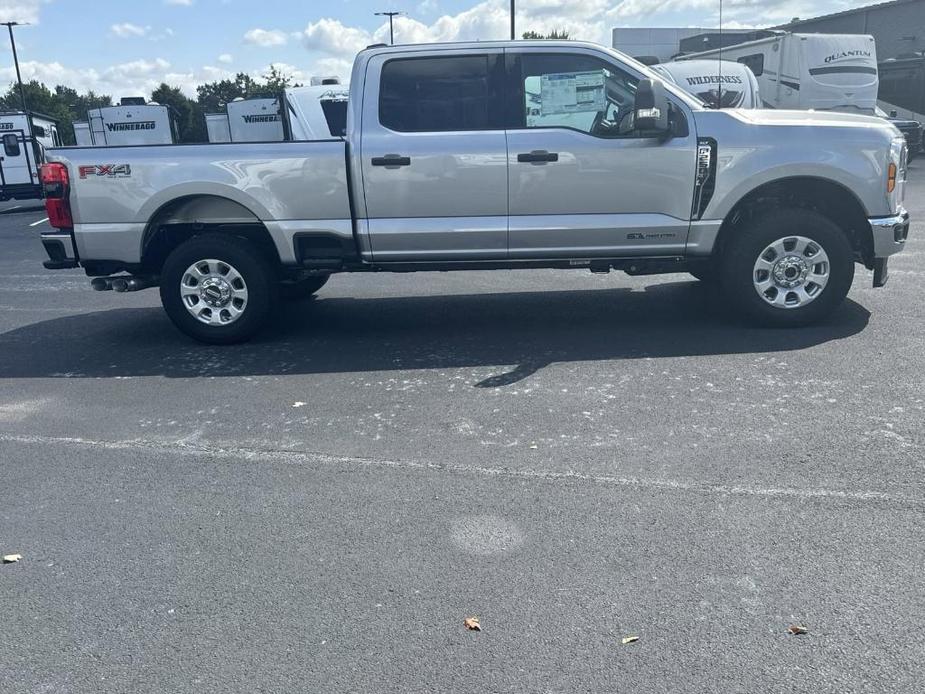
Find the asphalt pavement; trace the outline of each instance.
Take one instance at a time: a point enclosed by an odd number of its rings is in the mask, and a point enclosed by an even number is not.
[[[221,348],[198,345],[173,330],[152,290],[132,294],[94,293],[82,271],[44,271],[39,237],[45,212],[29,202],[0,205],[0,554],[22,554],[21,562],[0,566],[0,690],[7,692],[782,692],[914,692],[925,682],[925,387],[925,164],[915,162],[906,199],[914,222],[905,254],[893,258],[888,287],[871,289],[871,273],[859,267],[849,299],[827,324],[794,331],[751,329],[728,316],[719,297],[686,275],[630,278],[575,270],[335,276],[313,301],[286,307],[268,332],[248,345]],[[481,618],[481,633],[462,626],[469,615]]]

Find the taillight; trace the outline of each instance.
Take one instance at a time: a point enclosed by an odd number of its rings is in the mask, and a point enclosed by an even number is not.
[[[65,165],[58,163],[43,164],[40,170],[40,179],[44,189],[46,211],[51,226],[61,229],[73,227],[73,220],[68,199],[69,191],[69,174]]]

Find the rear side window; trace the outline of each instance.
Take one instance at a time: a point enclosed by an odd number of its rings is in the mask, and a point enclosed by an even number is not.
[[[487,55],[396,59],[385,62],[381,73],[379,111],[381,125],[402,132],[434,132],[503,129],[503,109],[496,85],[500,84],[502,66],[501,55]]]
[[[740,57],[736,62],[743,64],[749,68],[757,78],[763,74],[764,62],[764,53],[758,53]]]

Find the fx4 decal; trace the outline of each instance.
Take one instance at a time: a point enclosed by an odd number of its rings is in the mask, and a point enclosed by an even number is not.
[[[129,164],[108,164],[104,165],[84,165],[79,167],[79,178],[84,179],[94,177],[123,178],[131,176],[131,168]]]

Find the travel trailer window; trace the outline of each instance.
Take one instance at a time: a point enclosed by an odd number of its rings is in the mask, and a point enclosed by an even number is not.
[[[9,133],[4,135],[3,136],[3,143],[5,155],[8,157],[16,157],[20,156],[21,152],[18,137],[18,135],[14,133]]]
[[[321,100],[320,104],[327,123],[330,134],[334,136],[346,136],[347,104],[347,100]]]
[[[763,74],[764,60],[764,53],[757,53],[738,58],[737,62],[745,65],[752,71],[755,77],[759,77]]]
[[[34,125],[33,128],[33,135],[36,137],[46,137],[47,135],[46,129],[42,126]]]

